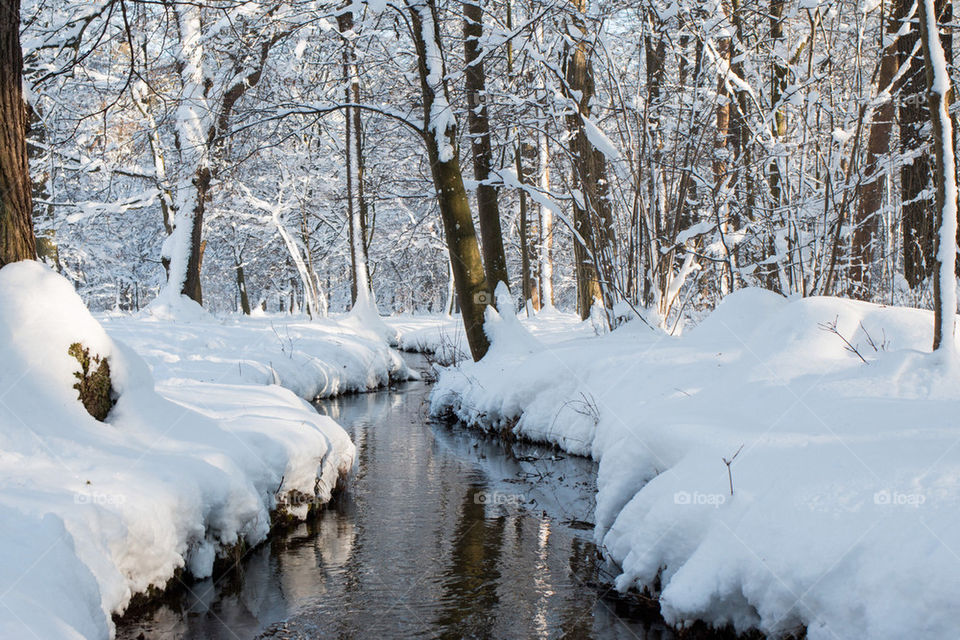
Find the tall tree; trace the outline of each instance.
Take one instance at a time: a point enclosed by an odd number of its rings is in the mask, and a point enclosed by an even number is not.
[[[570,0],[572,18],[568,30],[570,45],[567,52],[564,67],[566,95],[570,105],[566,122],[572,136],[572,150],[575,178],[579,193],[573,200],[574,218],[574,231],[579,236],[574,243],[574,255],[577,278],[578,310],[582,319],[588,318],[594,302],[598,301],[609,309],[613,301],[609,290],[612,272],[613,225],[605,158],[602,152],[593,145],[587,129],[596,88],[591,60],[593,46],[586,23],[587,0]]]
[[[884,44],[877,82],[878,98],[881,102],[876,108],[868,136],[866,160],[860,185],[860,197],[854,223],[851,253],[851,295],[860,299],[868,299],[871,293],[870,271],[873,260],[874,244],[879,231],[879,213],[882,206],[885,183],[881,160],[888,153],[895,112],[891,94],[893,82],[899,67],[897,36],[900,24],[890,14],[881,16],[880,42]],[[894,0],[899,4],[904,4],[906,0]]]
[[[0,267],[10,263],[36,257],[36,245],[32,222],[32,200],[26,141],[27,118],[22,89],[23,57],[20,42],[20,0],[6,0],[0,8]]]
[[[412,34],[416,50],[424,113],[424,136],[445,234],[447,246],[468,343],[474,360],[482,359],[490,346],[483,328],[485,308],[491,301],[491,290],[485,275],[472,215],[460,168],[457,144],[457,123],[449,101],[449,92],[442,44],[437,26],[437,13],[435,0],[407,0],[406,6],[411,18]]]
[[[493,160],[487,101],[485,65],[482,57],[483,29],[483,13],[482,0],[464,0],[463,5],[463,34],[466,96],[468,103],[467,121],[471,142],[471,149],[474,177],[477,182],[476,197],[482,249],[487,281],[494,287],[500,282],[509,283],[499,210],[497,188],[489,182]]]
[[[956,275],[958,192],[954,129],[950,111],[953,96],[946,55],[940,39],[940,31],[934,0],[918,0],[920,33],[924,55],[928,102],[933,134],[936,174],[936,202],[935,221],[938,231],[935,257],[937,269],[934,279],[934,305],[935,319],[933,350],[954,351],[954,331],[957,306]]]
[[[363,132],[360,109],[355,106],[348,106],[345,110],[345,153],[347,173],[346,185],[347,189],[348,221],[352,280],[351,287],[351,297],[354,304],[361,298],[365,303],[371,300],[367,235],[367,204],[364,188]],[[360,83],[353,37],[354,20],[352,11],[344,10],[338,17],[338,27],[344,39],[343,60],[343,72],[345,84],[345,97],[347,105],[360,103]]]
[[[919,32],[912,28],[897,40],[901,64],[906,62],[909,66],[903,82],[899,110],[901,152],[912,157],[900,166],[901,199],[901,218],[904,270],[904,275],[910,286],[917,287],[929,274],[932,266],[933,238],[932,218],[927,200],[923,194],[930,183],[931,169],[929,154],[922,151],[926,140],[921,128],[929,119],[923,95],[925,88],[924,63],[920,56],[913,55],[913,51],[918,42]],[[913,3],[907,0],[898,2],[895,9],[895,19],[900,23],[908,19]]]

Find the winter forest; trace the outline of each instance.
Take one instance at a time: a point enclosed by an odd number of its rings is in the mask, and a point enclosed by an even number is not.
[[[825,640],[960,637],[954,610],[960,594],[960,358],[957,354],[958,195],[953,6],[946,0],[1,0],[0,25],[0,639],[423,637],[655,639],[787,638]]]

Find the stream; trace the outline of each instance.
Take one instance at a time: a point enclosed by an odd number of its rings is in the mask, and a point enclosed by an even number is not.
[[[670,640],[674,636],[659,623],[642,616],[607,587],[611,579],[591,542],[596,466],[591,460],[563,455],[551,448],[500,440],[428,419],[429,385],[420,381],[400,384],[390,389],[316,402],[317,409],[342,423],[358,447],[358,465],[346,488],[316,519],[298,526],[251,552],[236,569],[217,578],[194,582],[182,593],[134,617],[126,616],[117,627],[120,640],[345,638],[556,638]],[[418,356],[407,356],[411,366],[424,367]]]

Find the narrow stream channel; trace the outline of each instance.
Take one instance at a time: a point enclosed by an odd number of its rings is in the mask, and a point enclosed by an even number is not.
[[[306,638],[618,638],[668,640],[674,636],[659,624],[641,622],[602,585],[610,576],[604,574],[591,541],[595,465],[589,460],[563,456],[549,448],[502,442],[430,421],[427,416],[428,385],[413,381],[388,390],[318,402],[318,410],[338,420],[350,433],[358,447],[359,464],[345,492],[317,518],[251,553],[238,570],[214,580],[195,582],[183,596],[135,619],[125,618],[118,630],[118,639],[170,640],[177,639],[229,640]]]

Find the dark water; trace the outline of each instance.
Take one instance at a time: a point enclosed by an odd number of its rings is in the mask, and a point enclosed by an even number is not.
[[[251,553],[238,570],[215,580],[196,582],[183,597],[135,620],[122,621],[119,638],[243,640],[250,638],[624,638],[649,640],[673,637],[659,626],[640,622],[622,600],[614,599],[603,584],[610,579],[597,559],[588,523],[592,517],[595,464],[530,445],[511,445],[428,421],[426,416],[427,386],[417,381],[391,390],[320,402],[317,409],[334,417],[349,430],[358,448],[359,464],[346,492],[316,520]]]

